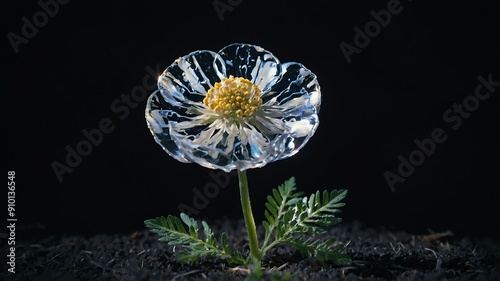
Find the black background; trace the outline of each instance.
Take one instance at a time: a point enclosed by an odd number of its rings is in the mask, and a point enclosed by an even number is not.
[[[211,1],[73,1],[59,6],[59,10],[16,54],[8,38],[10,32],[21,35],[24,17],[30,20],[42,8],[34,1],[17,3],[2,9],[3,67],[2,83],[4,171],[16,170],[16,213],[18,232],[28,237],[38,234],[86,234],[128,232],[144,229],[143,220],[161,215],[178,214],[180,204],[192,205],[194,188],[201,190],[212,181],[210,171],[195,164],[183,164],[170,157],[156,144],[147,128],[144,116],[145,98],[125,116],[112,111],[111,104],[144,83],[147,65],[159,73],[179,57],[199,49],[216,50],[235,42],[260,45],[274,54],[283,62],[294,61],[302,63],[316,74],[322,90],[322,103],[319,129],[306,145],[296,156],[247,172],[256,220],[261,221],[266,194],[292,175],[296,177],[298,188],[307,193],[325,189],[346,188],[349,192],[342,217],[348,221],[359,220],[369,225],[379,225],[423,233],[448,230],[469,235],[497,235],[500,220],[499,117],[499,86],[455,131],[443,118],[444,112],[474,93],[480,75],[499,81],[499,6],[497,1],[466,1],[462,3],[429,3],[422,1],[401,1],[402,12],[392,15],[390,22],[348,63],[339,45],[343,42],[354,46],[355,27],[363,28],[374,18],[369,12],[386,9],[388,1],[270,1],[266,4],[248,0],[220,2],[233,4],[230,10],[224,11],[222,21]],[[384,171],[397,172],[399,154],[406,158],[417,148],[413,141],[429,138],[435,128],[443,128],[448,138],[402,183],[397,183],[392,192],[384,177]],[[65,164],[66,146],[74,148],[85,138],[81,131],[96,129],[103,118],[109,118],[115,127],[78,165],[59,182],[51,166],[54,161]],[[236,176],[230,176],[230,183],[195,217],[208,219],[241,217]]]

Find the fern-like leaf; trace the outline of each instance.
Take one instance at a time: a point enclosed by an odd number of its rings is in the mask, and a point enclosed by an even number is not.
[[[307,197],[301,197],[302,193],[296,192],[295,181],[293,177],[272,191],[272,196],[268,196],[267,199],[265,215],[266,219],[263,223],[265,231],[265,239],[261,250],[263,255],[271,248],[281,243],[287,244],[296,248],[304,255],[316,257],[319,261],[324,262],[329,261],[335,264],[345,264],[350,262],[349,258],[346,254],[340,253],[343,249],[341,245],[333,245],[336,239],[330,239],[324,242],[310,238],[304,238],[305,234],[313,235],[326,232],[326,228],[332,226],[341,222],[341,218],[335,216],[345,204],[341,202],[347,194],[347,190],[318,191]]]
[[[199,234],[199,225],[197,221],[181,212],[180,218],[170,215],[166,217],[158,217],[154,219],[145,220],[145,225],[154,233],[160,235],[159,241],[164,241],[176,248],[175,255],[177,260],[184,263],[189,262],[197,262],[207,256],[220,258],[226,260],[231,264],[241,265],[247,263],[244,257],[238,252],[229,247],[226,234],[224,232],[221,237],[221,247],[219,247],[217,241],[213,232],[206,222],[202,220],[203,232],[203,239]]]
[[[296,189],[295,178],[292,177],[286,181],[276,189],[272,189],[272,195],[267,196],[267,202],[265,203],[266,209],[264,213],[266,220],[262,223],[265,230],[265,238],[262,248],[266,248],[274,232],[277,240],[281,240],[283,233],[283,225],[287,223],[286,217],[291,217],[293,211],[290,207],[301,200],[302,192],[297,192]]]
[[[309,231],[316,232],[324,232],[324,228],[333,226],[341,222],[341,218],[334,216],[342,211],[338,209],[346,204],[339,202],[346,197],[347,191],[345,190],[334,190],[330,192],[324,191],[322,194],[318,191],[310,196],[309,198],[304,198],[302,203],[306,206],[305,210],[305,216],[298,215],[303,218],[297,222]]]
[[[343,252],[345,247],[340,244],[335,244],[336,238],[331,238],[325,241],[315,240],[311,238],[298,237],[298,238],[287,241],[286,243],[294,247],[300,251],[303,255],[316,258],[320,263],[331,262],[336,265],[346,265],[352,263],[351,258],[347,254]]]

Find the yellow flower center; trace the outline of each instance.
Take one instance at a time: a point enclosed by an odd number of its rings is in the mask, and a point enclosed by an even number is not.
[[[241,77],[235,77],[231,76],[228,78],[222,78],[222,81],[215,83],[214,87],[208,91],[203,101],[204,104],[217,113],[226,117],[235,117],[240,118],[249,116],[256,111],[262,103],[261,92],[259,88],[249,80]]]

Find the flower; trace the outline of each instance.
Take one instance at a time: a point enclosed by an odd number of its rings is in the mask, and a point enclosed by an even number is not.
[[[217,53],[209,50],[199,50],[179,58],[165,70],[159,78],[158,89],[148,99],[146,109],[146,118],[147,124],[157,143],[171,156],[179,161],[187,163],[195,163],[208,168],[228,171],[263,167],[268,163],[292,156],[304,146],[317,129],[319,122],[318,116],[321,100],[320,86],[315,75],[300,63],[293,62],[281,63],[273,54],[259,46],[235,43],[225,47]]]

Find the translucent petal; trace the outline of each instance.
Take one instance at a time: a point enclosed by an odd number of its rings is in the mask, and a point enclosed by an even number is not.
[[[154,137],[156,142],[171,156],[180,161],[185,163],[192,162],[184,156],[186,155],[180,151],[179,148],[172,138],[170,131],[170,122],[176,122],[172,120],[177,120],[182,118],[176,112],[171,104],[168,103],[164,95],[158,90],[149,97],[146,108],[146,121],[150,130]]]
[[[232,75],[236,77],[242,77],[247,79],[256,85],[263,91],[267,91],[275,82],[279,77],[281,72],[279,60],[271,53],[258,46],[246,44],[239,44],[235,43],[227,46],[218,52],[226,63],[226,71],[227,75]]]
[[[182,162],[193,162],[212,169],[220,169],[228,172],[235,169],[242,170],[261,167],[268,163],[288,157],[298,152],[314,133],[319,123],[318,116],[321,100],[320,88],[315,75],[301,64],[295,63],[282,64],[271,54],[258,46],[234,44],[225,48],[218,54],[208,51],[197,51],[179,59],[166,70],[159,81],[159,90],[153,93],[148,100],[146,115],[148,126],[157,141],[169,155]],[[242,119],[233,119],[218,115],[201,102],[209,88],[224,76],[232,75],[249,79],[263,89],[262,99],[264,103],[255,113]]]
[[[282,64],[282,75],[279,81],[272,85],[271,89],[262,95],[263,102],[268,106],[278,105],[279,106],[295,106],[298,104],[304,104],[304,98],[307,99],[306,104],[310,104],[314,106],[319,113],[321,102],[321,96],[320,87],[316,77],[313,73],[300,63],[290,62]]]
[[[156,142],[160,144],[167,153],[181,162],[193,162],[189,154],[179,150],[179,145],[174,141],[171,130],[173,125],[184,122],[193,122],[198,123],[203,121],[199,118],[200,112],[204,112],[208,115],[201,117],[206,118],[211,112],[202,103],[202,101],[208,89],[209,89],[224,76],[224,63],[221,58],[217,53],[210,51],[196,51],[178,59],[163,72],[159,79],[158,84],[159,90],[154,92],[148,100],[146,110],[146,119],[148,126],[155,137]]]
[[[321,93],[319,84],[315,75],[301,64],[292,62],[282,64],[282,76],[280,80],[272,86],[269,92],[263,94],[262,98],[264,103],[262,107],[264,114],[267,118],[267,122],[277,124],[281,122],[283,130],[282,135],[281,144],[277,145],[280,149],[279,154],[276,160],[282,159],[293,155],[301,149],[315,132],[319,123],[318,115],[321,103]]]
[[[160,77],[158,84],[159,89],[167,98],[171,98],[170,102],[172,102],[178,106],[182,106],[182,102],[189,104],[190,101],[201,102],[205,96],[207,91],[212,88],[215,83],[220,81],[222,77],[225,77],[225,69],[223,60],[217,53],[210,51],[195,51],[183,57],[178,58],[173,64],[168,67]]]

